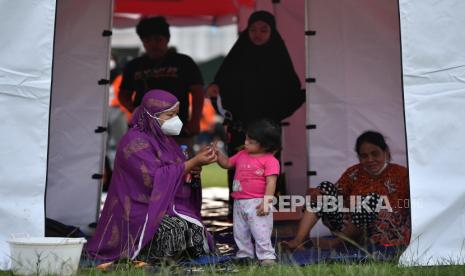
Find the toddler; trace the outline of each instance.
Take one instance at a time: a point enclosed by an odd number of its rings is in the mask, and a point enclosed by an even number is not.
[[[273,217],[268,206],[275,191],[277,179],[280,172],[280,168],[279,161],[275,158],[273,154],[280,149],[281,139],[281,131],[279,126],[267,120],[260,120],[249,124],[243,149],[229,159],[223,152],[217,150],[218,162],[221,167],[226,169],[235,168],[235,174],[233,183],[232,196],[234,199],[233,218],[234,224],[233,229],[235,241],[238,247],[237,258],[254,258],[254,249],[251,238],[253,236],[255,243],[255,253],[257,257],[262,265],[269,265],[274,264],[276,258],[275,251],[271,242],[271,237],[273,226]],[[266,195],[271,197],[269,202],[264,202]]]

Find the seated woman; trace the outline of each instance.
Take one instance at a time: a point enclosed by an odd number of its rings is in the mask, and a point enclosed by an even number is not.
[[[333,211],[326,212],[322,210],[315,212],[306,210],[300,222],[295,238],[289,241],[284,241],[280,244],[285,248],[295,249],[301,247],[306,242],[309,232],[321,217],[323,223],[332,231],[336,238],[329,240],[319,240],[321,247],[337,247],[344,241],[356,242],[360,245],[375,244],[397,246],[407,246],[410,238],[410,222],[408,176],[408,170],[404,167],[390,162],[391,158],[389,148],[381,134],[373,131],[367,131],[358,137],[355,147],[360,163],[351,167],[341,176],[336,185],[328,182],[323,182],[316,188],[309,188],[308,193],[313,200],[319,195],[328,196],[342,196],[344,207],[352,206],[349,201],[361,195],[360,203],[364,201],[372,212],[363,207],[358,211],[353,210],[349,212]],[[312,211],[317,203],[312,201]]]
[[[89,257],[105,261],[124,259],[134,260],[141,252],[151,261],[166,257],[188,256],[195,257],[210,252],[215,248],[212,238],[201,223],[200,209],[201,205],[201,187],[193,187],[185,181],[187,173],[199,174],[202,166],[216,161],[216,153],[210,148],[203,150],[188,161],[172,136],[180,134],[182,123],[178,117],[179,103],[175,96],[163,90],[150,90],[144,97],[140,106],[133,115],[129,130],[118,144],[115,161],[115,167],[105,204],[94,235],[87,245],[86,250]]]

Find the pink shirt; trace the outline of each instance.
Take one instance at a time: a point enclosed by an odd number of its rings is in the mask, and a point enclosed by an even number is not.
[[[279,175],[280,169],[279,161],[270,153],[258,156],[250,156],[246,150],[242,150],[229,159],[231,165],[236,168],[233,184],[233,188],[232,197],[236,199],[241,199],[260,198],[264,196],[266,188],[266,176],[275,175]]]

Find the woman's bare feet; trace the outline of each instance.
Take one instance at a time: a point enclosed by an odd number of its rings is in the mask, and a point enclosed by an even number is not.
[[[304,246],[305,242],[298,240],[294,239],[292,240],[286,241],[282,241],[280,244],[283,249],[300,250],[302,250],[306,247]]]

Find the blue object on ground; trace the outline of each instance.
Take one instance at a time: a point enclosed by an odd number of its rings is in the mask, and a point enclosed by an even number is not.
[[[321,249],[313,247],[304,249],[304,250],[295,251],[291,253],[282,252],[280,255],[280,262],[284,264],[291,264],[304,265],[315,264],[325,262],[333,262],[356,263],[363,262],[369,260],[386,261],[390,260],[397,255],[402,249],[398,247],[388,246],[390,247],[380,246],[373,246],[366,251],[355,247],[350,247],[340,248],[336,250],[334,249]]]
[[[207,265],[222,264],[231,261],[231,257],[229,256],[211,256],[205,255],[207,256],[201,256],[193,259],[180,261],[177,263],[180,265],[186,266],[203,265]]]

